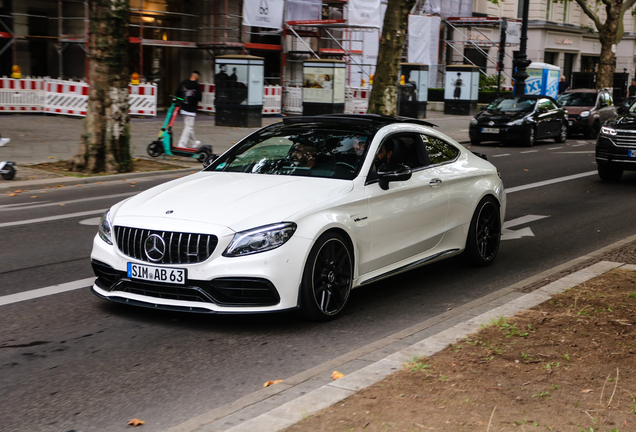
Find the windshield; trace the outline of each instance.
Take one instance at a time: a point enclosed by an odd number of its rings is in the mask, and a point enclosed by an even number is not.
[[[596,93],[565,93],[558,96],[557,102],[562,106],[585,107],[590,107],[595,105],[597,96]]]
[[[350,180],[355,178],[363,163],[372,135],[359,131],[345,130],[341,125],[331,128],[302,125],[270,128],[258,134],[252,135],[234,147],[208,167],[205,171],[216,171],[279,175],[320,177]]]
[[[521,97],[514,97],[516,98],[497,99],[490,104],[487,108],[488,111],[503,112],[529,112],[533,110],[537,99],[533,99]]]

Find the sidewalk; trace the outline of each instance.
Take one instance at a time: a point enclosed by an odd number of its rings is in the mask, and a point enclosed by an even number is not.
[[[0,149],[0,160],[10,160],[19,164],[34,164],[59,160],[67,160],[77,153],[80,137],[84,131],[84,122],[82,118],[37,114],[0,114],[0,136],[12,139],[8,144]],[[213,115],[201,113],[197,116],[195,127],[196,136],[202,143],[212,145],[214,153],[221,154],[234,144],[259,128],[236,128],[214,126],[215,120]],[[165,112],[161,112],[157,117],[139,118],[131,118],[131,137],[134,157],[147,156],[146,148],[149,143],[156,139],[165,119]],[[440,130],[459,142],[467,142],[470,116],[449,116],[439,112],[429,111],[427,120],[438,125]],[[178,117],[174,129],[174,137],[178,140],[183,127],[183,120]],[[281,117],[263,117],[263,126],[283,121]],[[178,158],[184,161],[189,161],[185,158]]]
[[[636,235],[527,279],[421,323],[415,323],[412,327],[294,376],[285,378],[281,383],[259,390],[232,403],[217,408],[165,431],[170,432],[273,432],[282,430],[294,425],[322,409],[333,407],[344,399],[353,396],[388,376],[403,369],[416,358],[435,355],[450,344],[462,339],[498,318],[509,317],[550,300],[555,295],[616,268],[636,271]],[[336,381],[332,380],[331,375],[335,369],[346,376]],[[419,402],[406,400],[403,404],[427,404],[426,395]],[[311,428],[304,423],[308,430],[327,430],[314,424]],[[338,430],[355,430],[342,424]],[[301,425],[295,430],[306,430]],[[345,407],[344,416],[348,415]]]

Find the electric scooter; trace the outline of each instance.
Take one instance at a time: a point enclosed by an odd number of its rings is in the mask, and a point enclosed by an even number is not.
[[[17,169],[14,162],[6,161],[0,161],[0,175],[3,179],[7,180],[11,180],[15,177]],[[3,138],[2,139],[0,135],[0,147],[1,147],[8,143],[11,140],[8,138]]]
[[[158,135],[158,139],[149,144],[147,148],[147,153],[152,157],[157,157],[162,154],[189,157],[197,159],[206,167],[219,156],[214,154],[211,145],[202,145],[195,149],[194,148],[178,147],[173,144],[173,138],[172,127],[175,121],[180,108],[178,104],[184,99],[173,96],[172,104],[168,111],[162,128]]]

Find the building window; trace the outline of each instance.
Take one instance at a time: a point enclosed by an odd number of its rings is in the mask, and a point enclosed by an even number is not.
[[[546,7],[546,21],[550,21],[551,20],[552,4],[552,0],[547,0]]]
[[[517,9],[517,18],[523,18],[523,11],[524,5],[526,0],[518,0]]]
[[[568,23],[568,15],[569,7],[568,9],[569,2],[565,1],[561,4],[563,4],[563,23]]]
[[[557,65],[558,53],[554,52],[550,52],[546,51],[544,54],[544,63],[551,64],[556,66]]]

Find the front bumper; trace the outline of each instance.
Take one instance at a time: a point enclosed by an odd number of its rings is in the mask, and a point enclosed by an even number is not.
[[[586,117],[582,118],[577,115],[569,115],[568,118],[568,131],[571,133],[588,133],[592,132],[592,125],[590,121],[590,117]]]
[[[306,254],[311,245],[309,240],[294,236],[284,245],[274,250],[246,256],[229,258],[221,256],[230,240],[222,237],[212,256],[203,262],[190,264],[151,265],[159,267],[186,269],[187,275],[184,285],[150,281],[129,277],[127,273],[128,262],[143,265],[150,264],[125,255],[114,245],[108,245],[96,235],[90,260],[97,278],[92,288],[93,293],[106,300],[158,309],[205,313],[246,313],[280,311],[298,307],[298,294]]]
[[[512,141],[519,140],[526,136],[529,126],[525,124],[517,126],[497,125],[490,126],[482,124],[474,125],[469,125],[469,136],[471,140],[484,141]],[[482,132],[482,128],[494,128],[500,131],[497,133],[486,133]]]
[[[600,165],[611,165],[614,167],[629,171],[636,171],[636,145],[623,146],[616,143],[616,139],[602,135],[597,139],[596,150],[596,162]]]

